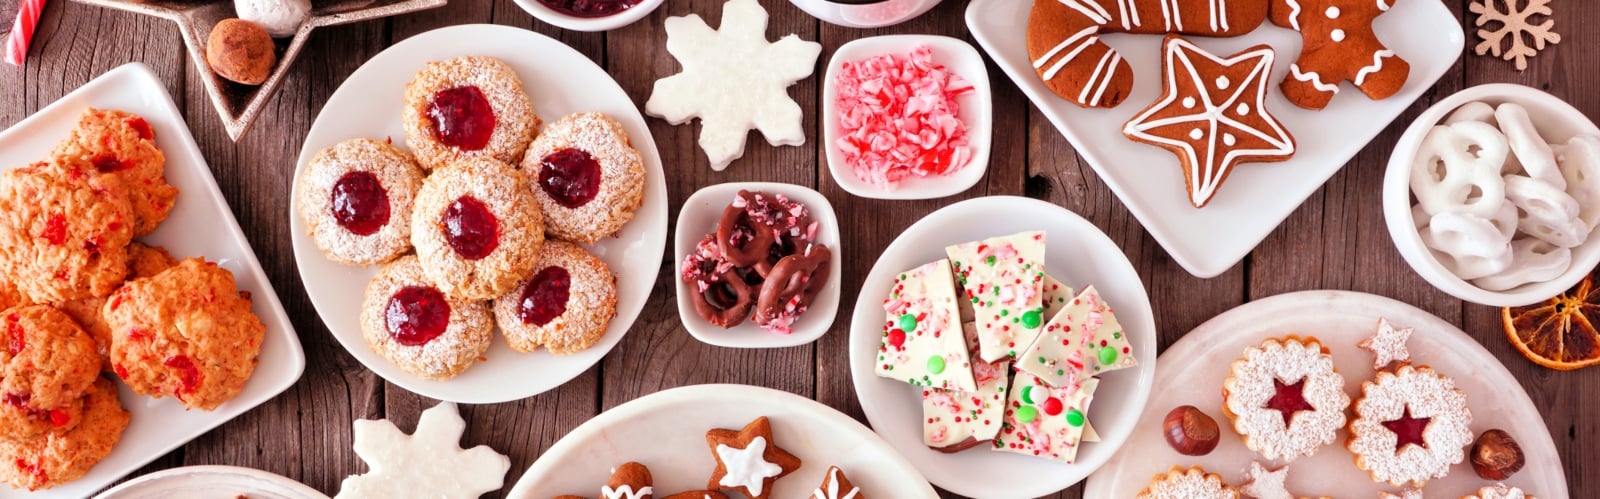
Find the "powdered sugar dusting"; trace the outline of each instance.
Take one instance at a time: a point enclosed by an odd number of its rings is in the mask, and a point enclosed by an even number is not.
[[[1358,347],[1368,350],[1374,354],[1374,369],[1381,369],[1394,362],[1408,362],[1410,358],[1406,343],[1413,330],[1412,328],[1396,328],[1385,318],[1380,318],[1375,335],[1358,343]]]
[[[524,150],[533,139],[541,123],[519,77],[510,66],[495,58],[484,56],[466,56],[447,60],[429,62],[406,87],[402,116],[408,145],[414,152],[423,167],[430,170],[444,166],[452,161],[467,158],[492,158],[514,164],[522,159]],[[427,111],[435,92],[463,86],[475,86],[481,91],[495,113],[496,123],[488,145],[481,150],[467,151],[443,144],[434,137],[434,125]]]
[[[363,335],[372,349],[406,371],[430,379],[446,379],[466,369],[488,350],[491,340],[492,321],[488,304],[449,298],[450,316],[445,332],[422,346],[408,346],[398,343],[388,332],[384,312],[394,294],[406,286],[433,286],[423,274],[421,265],[415,256],[405,256],[382,268],[369,284],[364,301],[361,317]]]
[[[1271,469],[1256,461],[1252,461],[1248,473],[1248,480],[1238,488],[1243,494],[1260,499],[1296,499],[1286,489],[1287,466]]]
[[[1430,479],[1447,475],[1451,466],[1462,461],[1465,456],[1464,448],[1472,442],[1473,434],[1469,427],[1473,417],[1466,405],[1465,395],[1456,388],[1453,380],[1428,368],[1403,365],[1393,372],[1379,371],[1374,379],[1363,384],[1363,397],[1356,405],[1356,418],[1351,425],[1351,436],[1347,448],[1357,455],[1357,465],[1370,472],[1374,480],[1401,487],[1409,481],[1420,487]],[[1397,436],[1381,423],[1400,419],[1407,408],[1414,418],[1431,418],[1422,434],[1426,447],[1410,445],[1396,451]]]
[[[544,239],[543,219],[523,174],[507,165],[493,159],[476,158],[459,161],[433,171],[418,193],[411,221],[412,241],[426,273],[441,291],[454,297],[488,300],[498,297],[531,272],[536,264],[538,250]],[[443,215],[449,206],[462,196],[470,196],[485,204],[497,219],[500,229],[498,246],[487,257],[477,260],[468,260],[455,253],[448,244],[441,228]]]
[[[1150,485],[1140,492],[1139,499],[1236,499],[1241,496],[1238,491],[1223,483],[1220,476],[1210,473],[1199,467],[1194,467],[1184,470],[1175,467],[1164,475],[1157,475]]]
[[[1333,441],[1346,421],[1344,410],[1350,405],[1350,398],[1344,391],[1344,378],[1334,370],[1332,358],[1315,339],[1304,341],[1291,337],[1285,340],[1269,339],[1258,346],[1247,349],[1243,357],[1233,363],[1232,374],[1224,384],[1225,410],[1232,418],[1236,432],[1243,436],[1246,445],[1269,459],[1291,460],[1313,454],[1318,448]],[[1274,380],[1291,384],[1305,379],[1302,393],[1304,400],[1316,410],[1294,413],[1289,426],[1285,425],[1281,413],[1264,407],[1276,392]]]
[[[1379,492],[1379,499],[1424,499],[1423,492],[1419,489],[1414,489],[1401,490],[1398,494],[1389,492]]]
[[[545,214],[547,229],[553,237],[584,243],[591,243],[615,233],[632,218],[642,202],[645,182],[642,156],[632,146],[629,138],[619,123],[602,113],[580,113],[566,116],[546,127],[529,148],[520,168],[527,175],[534,194]],[[555,201],[538,183],[543,159],[550,154],[569,148],[585,151],[600,165],[601,179],[598,194],[587,203],[576,208],[568,208]]]
[[[1463,499],[1536,499],[1518,487],[1505,485],[1503,483],[1481,488],[1475,494]]]

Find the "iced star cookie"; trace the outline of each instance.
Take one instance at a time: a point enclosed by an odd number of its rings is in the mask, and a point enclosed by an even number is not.
[[[1010,382],[1011,362],[1005,359],[992,363],[972,361],[972,371],[978,389],[974,392],[933,388],[924,388],[922,398],[924,429],[924,444],[933,449],[949,453],[962,451],[993,440],[999,431],[1007,399],[1006,393]],[[964,323],[962,327],[972,358],[977,356],[976,329],[972,323]]]
[[[52,151],[53,160],[46,163],[51,166],[89,165],[80,172],[60,171],[69,175],[109,175],[117,178],[129,197],[134,238],[153,232],[168,216],[179,192],[164,178],[164,155],[155,142],[155,134],[150,124],[141,117],[122,111],[91,108],[85,110],[74,129]]]
[[[642,156],[635,150],[620,123],[602,113],[579,113],[566,116],[547,126],[529,148],[520,168],[534,184],[532,190],[543,214],[547,232],[554,238],[587,244],[615,234],[632,218],[642,202],[645,183],[645,173]]]
[[[516,164],[521,161],[525,150],[538,132],[541,122],[515,70],[500,60],[485,56],[466,56],[447,60],[430,62],[406,85],[402,115],[407,144],[423,168],[432,170],[459,160],[474,158],[491,158],[505,163]]]
[[[1345,411],[1351,400],[1344,392],[1344,377],[1335,370],[1331,354],[1316,338],[1289,336],[1284,338],[1269,338],[1258,345],[1247,348],[1242,356],[1232,363],[1229,376],[1223,383],[1223,412],[1230,420],[1247,447],[1269,459],[1287,461],[1314,454],[1320,447],[1332,442],[1346,422]]]
[[[587,349],[604,336],[611,321],[616,315],[617,294],[615,277],[604,261],[575,244],[558,241],[548,241],[539,249],[538,270],[493,302],[495,321],[511,349],[529,353],[543,347],[558,355],[573,354]]]
[[[949,261],[939,260],[898,275],[883,305],[886,315],[875,373],[879,376],[904,381],[915,386],[975,392],[978,388],[974,379],[967,344],[963,339]]]
[[[0,329],[3,333],[0,351],[0,438],[31,438],[54,429],[67,430],[78,424],[82,416],[81,397],[98,378],[101,364],[93,339],[68,316],[47,305],[32,305],[7,310],[0,314]]]
[[[83,298],[109,295],[125,279],[128,269],[126,248],[132,237],[133,220],[127,196],[117,195],[120,181],[108,176],[91,182],[61,176],[46,163],[8,170],[0,175],[0,269],[32,303],[54,303]]]
[[[1054,388],[1030,374],[1018,372],[1014,376],[1000,433],[994,442],[995,449],[1035,456],[1070,464],[1075,461],[1088,420],[1087,413],[1098,385],[1098,378],[1086,378],[1076,385],[1062,388]]]
[[[298,196],[295,202],[296,211],[319,249],[332,260],[349,265],[369,265],[387,262],[411,250],[411,215],[414,201],[426,173],[409,154],[386,142],[356,137],[316,152],[298,179]]]
[[[1295,105],[1312,110],[1322,110],[1338,92],[1340,83],[1348,80],[1370,98],[1376,100],[1386,99],[1399,91],[1407,79],[1410,65],[1379,41],[1373,28],[1373,21],[1391,7],[1392,0],[1370,1],[1348,0],[1271,0],[1269,16],[1273,24],[1300,32],[1303,50],[1281,85],[1284,96]]]
[[[1043,294],[1045,233],[1035,231],[994,238],[947,247],[946,252],[967,300],[977,324],[982,361],[992,361],[1012,356],[1032,343],[1043,330]]]
[[[120,405],[115,384],[107,379],[97,377],[82,397],[83,414],[82,423],[70,429],[58,429],[34,438],[22,439],[0,439],[0,480],[14,488],[35,491],[51,488],[80,478],[109,454],[120,439],[130,420],[130,414]]]
[[[1046,324],[1044,331],[1017,359],[1017,369],[1035,375],[1052,386],[1064,387],[1073,385],[1081,378],[1136,366],[1127,337],[1109,305],[1102,300],[1095,288],[1091,286],[1076,297]]]
[[[830,466],[822,482],[813,492],[809,499],[867,499],[867,496],[861,493],[860,488],[855,486],[838,466]]]
[[[537,264],[539,250],[544,241],[543,218],[525,176],[507,164],[492,159],[476,158],[456,162],[434,170],[427,178],[417,195],[411,219],[411,238],[424,273],[439,289],[452,297],[467,300],[492,300],[512,289],[518,281],[530,275]]]
[[[1474,439],[1470,427],[1473,417],[1467,406],[1464,393],[1457,389],[1453,380],[1425,366],[1419,367],[1403,364],[1392,370],[1380,370],[1373,379],[1363,383],[1361,396],[1355,404],[1355,419],[1350,422],[1346,448],[1354,455],[1357,467],[1368,472],[1373,480],[1399,487],[1409,483],[1422,488],[1430,479],[1446,477],[1452,466],[1465,460],[1466,448]]]
[[[1218,57],[1175,35],[1169,35],[1163,45],[1163,94],[1158,100],[1125,124],[1124,134],[1133,141],[1160,147],[1176,154],[1183,169],[1190,201],[1197,209],[1206,206],[1237,164],[1249,162],[1279,162],[1288,160],[1295,153],[1295,142],[1291,134],[1266,108],[1267,82],[1276,55],[1270,45],[1258,45],[1228,57]]]
[[[1168,472],[1154,476],[1151,483],[1138,494],[1138,499],[1237,499],[1241,497],[1238,491],[1224,482],[1220,476],[1209,472],[1197,466],[1186,469],[1174,466]]]
[[[762,415],[740,430],[712,429],[706,435],[706,441],[716,460],[717,465],[708,482],[707,488],[722,491],[737,491],[752,499],[765,499],[771,496],[775,482],[799,469],[802,463],[799,458],[779,447],[773,440],[769,419]]]
[[[486,302],[463,300],[449,297],[427,279],[416,256],[406,256],[385,265],[371,281],[366,290],[361,313],[362,336],[374,351],[408,373],[431,380],[447,380],[466,370],[486,352],[492,340],[493,318]]]

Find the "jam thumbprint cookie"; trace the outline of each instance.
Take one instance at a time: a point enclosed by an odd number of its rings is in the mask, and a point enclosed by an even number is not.
[[[81,423],[69,429],[56,429],[36,437],[24,439],[0,439],[0,480],[9,483],[12,487],[34,491],[54,487],[80,478],[110,453],[128,426],[130,415],[120,404],[115,384],[107,379],[97,377],[82,398],[83,416]]]
[[[425,273],[440,290],[453,297],[468,300],[491,300],[507,292],[520,280],[530,275],[538,262],[537,256],[544,239],[543,218],[524,175],[505,163],[482,158],[459,161],[434,171],[425,181],[417,196],[411,222],[412,240]]]
[[[1220,476],[1196,466],[1185,469],[1175,466],[1167,472],[1153,477],[1151,483],[1138,494],[1138,499],[1237,499],[1241,497],[1238,491],[1224,482]]]
[[[110,356],[114,373],[135,392],[157,398],[172,395],[189,408],[210,411],[238,395],[256,367],[266,326],[251,311],[251,301],[246,293],[238,291],[232,272],[198,258],[190,258],[151,277],[129,282],[110,297],[101,312],[111,331]]]
[[[619,123],[602,113],[580,113],[567,116],[547,126],[529,148],[521,168],[536,185],[533,190],[545,217],[546,230],[553,238],[589,244],[615,233],[632,218],[642,202],[645,172],[642,158]]]
[[[89,108],[83,114],[69,136],[57,145],[51,154],[59,160],[49,163],[58,166],[73,165],[75,160],[91,167],[82,173],[111,175],[118,178],[128,194],[133,215],[133,233],[135,238],[151,233],[169,216],[178,194],[178,189],[168,184],[164,176],[164,155],[155,143],[155,134],[150,124],[141,117],[123,111]]]
[[[540,122],[522,82],[511,67],[499,60],[484,56],[467,56],[448,60],[429,62],[406,87],[402,117],[408,145],[425,169],[434,169],[466,158],[491,158],[514,164],[520,161],[526,148],[536,135]]]
[[[127,197],[108,194],[104,189],[84,181],[56,175],[48,167],[37,165],[8,170],[0,178],[0,256],[0,267],[31,303],[51,303],[110,294],[127,277],[126,248],[132,237],[132,217]],[[121,182],[108,177],[97,185],[113,186]]]
[[[424,274],[422,266],[415,256],[405,256],[384,266],[372,280],[366,291],[361,314],[361,324],[364,337],[372,349],[406,372],[432,380],[447,380],[469,368],[490,347],[493,322],[486,303],[452,298],[433,285]]]
[[[1345,410],[1350,404],[1350,398],[1344,391],[1344,377],[1335,370],[1331,354],[1316,338],[1289,336],[1285,338],[1269,338],[1259,345],[1247,348],[1243,356],[1234,362],[1223,387],[1224,414],[1229,417],[1247,447],[1269,459],[1288,461],[1313,454],[1321,447],[1335,440],[1339,429],[1346,424]]]
[[[559,355],[573,354],[589,348],[603,336],[616,312],[617,295],[615,279],[605,262],[572,243],[550,241],[543,245],[537,257],[538,267],[531,275],[494,302],[495,319],[511,348],[523,352],[532,352],[542,346]]]
[[[423,182],[424,172],[411,156],[386,142],[362,138],[345,141],[320,151],[311,159],[299,180],[299,195],[295,207],[317,246],[332,260],[349,265],[367,265],[388,262],[411,249],[410,216],[414,199]]]
[[[4,348],[0,348],[0,438],[29,438],[55,428],[69,429],[82,418],[81,397],[98,378],[101,362],[92,339],[70,317],[47,305],[33,305],[10,309],[0,315],[0,330],[4,330]]]

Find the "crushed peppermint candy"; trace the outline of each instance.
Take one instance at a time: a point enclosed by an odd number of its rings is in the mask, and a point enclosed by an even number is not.
[[[733,269],[734,265],[723,257],[716,241],[715,235],[706,235],[697,245],[693,252],[685,256],[680,269],[680,277],[683,282],[696,284],[699,292],[704,292],[709,289],[710,283],[719,282],[722,275]]]
[[[832,83],[838,90],[837,104],[841,136],[834,142],[858,178],[883,190],[893,190],[899,182],[912,176],[925,177],[951,174],[968,164],[973,155],[969,142],[967,126],[960,118],[957,97],[974,91],[974,87],[957,74],[934,62],[932,49],[925,45],[916,45],[909,54],[887,54],[856,61],[845,61]]]
[[[742,192],[734,197],[731,206],[744,209],[751,220],[772,229],[775,236],[797,237],[804,242],[811,242],[815,241],[821,225],[810,218],[808,209],[802,204],[791,200],[783,194],[768,194],[758,191],[748,193]]]

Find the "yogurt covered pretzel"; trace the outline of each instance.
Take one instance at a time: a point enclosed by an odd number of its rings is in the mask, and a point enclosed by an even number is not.
[[[1600,137],[1592,136],[1579,136],[1573,138],[1566,144],[1555,149],[1556,159],[1566,182],[1566,193],[1574,198],[1579,204],[1579,217],[1591,231],[1600,223]]]
[[[1529,177],[1549,183],[1559,190],[1566,189],[1564,177],[1559,169],[1553,152],[1550,146],[1540,135],[1525,108],[1513,103],[1506,103],[1497,107],[1494,114],[1495,121],[1506,139],[1514,157]]]
[[[1496,214],[1505,200],[1505,183],[1500,173],[1510,150],[1505,136],[1493,126],[1478,121],[1464,121],[1449,125],[1436,126],[1425,136],[1414,162],[1411,174],[1411,188],[1423,210],[1432,216],[1449,211],[1457,211],[1482,217],[1489,217]],[[1471,197],[1475,188],[1479,197]]]
[[[1548,281],[1562,275],[1571,265],[1571,250],[1553,245],[1537,239],[1522,239],[1512,242],[1512,264],[1506,269],[1496,274],[1472,280],[1474,285],[1489,291],[1504,291],[1527,283]]]
[[[1533,237],[1561,247],[1575,247],[1587,240],[1589,229],[1579,217],[1579,206],[1576,200],[1559,188],[1548,182],[1519,175],[1506,175],[1504,179],[1507,197],[1519,210],[1518,229]]]
[[[1451,258],[1440,260],[1452,273],[1463,279],[1470,280],[1497,274],[1511,267],[1514,257],[1511,245],[1511,235],[1505,230],[1506,220],[1497,225],[1496,221],[1459,212],[1449,211],[1434,215],[1427,228],[1421,234],[1423,244]],[[1513,217],[1510,226],[1515,226]],[[1516,210],[1511,209],[1513,216]]]

